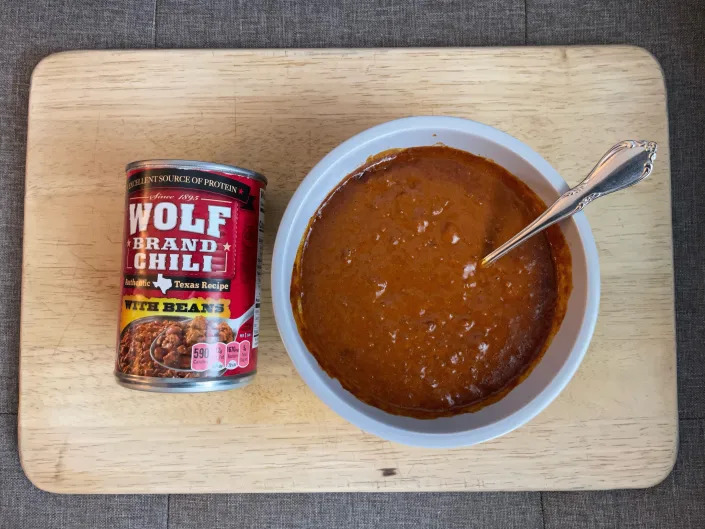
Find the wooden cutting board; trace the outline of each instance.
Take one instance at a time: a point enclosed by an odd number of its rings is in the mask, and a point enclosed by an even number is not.
[[[69,52],[51,56],[40,63],[33,75],[29,113],[22,312],[19,430],[21,461],[28,476],[38,487],[51,491],[81,493],[596,489],[651,486],[667,476],[677,451],[677,420],[669,156],[665,89],[660,67],[645,50],[624,46],[561,48]],[[466,449],[435,450],[404,447],[367,435],[329,411],[298,377],[279,339],[270,304],[269,277],[273,238],[289,197],[310,168],[335,145],[372,125],[403,116],[425,114],[459,115],[498,127],[526,142],[551,163],[574,186],[611,144],[628,138],[656,140],[661,145],[653,177],[633,189],[598,201],[586,210],[599,248],[602,274],[601,310],[593,342],[577,375],[555,402],[527,425],[499,439]],[[207,394],[147,394],[118,387],[112,375],[119,287],[125,163],[143,158],[191,158],[238,165],[258,170],[269,178],[259,374],[247,389]]]

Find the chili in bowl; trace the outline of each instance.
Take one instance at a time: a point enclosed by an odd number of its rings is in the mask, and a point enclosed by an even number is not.
[[[488,268],[479,267],[479,259],[533,219],[568,186],[545,161],[523,143],[491,127],[459,118],[417,117],[389,122],[359,134],[330,153],[307,175],[286,209],[275,244],[272,277],[274,313],[285,345],[301,376],[325,403],[351,422],[383,438],[413,445],[447,447],[473,444],[501,435],[523,424],[547,406],[570,380],[585,353],[595,324],[599,299],[599,270],[595,245],[585,217],[581,214],[546,231]]]

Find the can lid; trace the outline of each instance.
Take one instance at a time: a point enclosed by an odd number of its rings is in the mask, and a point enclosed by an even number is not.
[[[178,169],[198,169],[208,171],[215,171],[235,174],[262,181],[266,186],[267,182],[266,177],[259,173],[245,168],[223,164],[193,160],[171,159],[149,159],[134,161],[126,165],[126,171],[130,171],[135,169],[163,167],[172,167]]]

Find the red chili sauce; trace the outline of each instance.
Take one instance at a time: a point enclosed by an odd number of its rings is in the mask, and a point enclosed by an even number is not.
[[[481,258],[516,233],[546,208],[540,198],[516,177],[492,161],[443,145],[385,152],[347,176],[315,213],[302,241],[292,275],[291,302],[300,335],[320,366],[360,400],[390,413],[420,418],[432,418],[473,411],[501,398],[521,381],[539,360],[562,321],[572,285],[569,248],[558,226],[534,237],[486,268],[479,265]]]

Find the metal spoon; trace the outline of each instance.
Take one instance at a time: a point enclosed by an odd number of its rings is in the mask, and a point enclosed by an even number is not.
[[[551,225],[580,211],[588,204],[597,198],[633,185],[648,177],[652,171],[657,149],[657,143],[650,141],[625,140],[616,144],[605,154],[582,182],[562,195],[543,213],[513,237],[482,259],[481,266],[487,266],[514,248]]]

